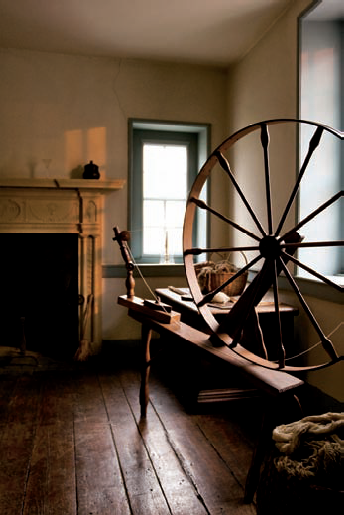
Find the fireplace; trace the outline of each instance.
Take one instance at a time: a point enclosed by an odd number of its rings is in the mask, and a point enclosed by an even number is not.
[[[82,337],[90,342],[91,353],[97,354],[101,347],[101,262],[103,211],[103,195],[123,188],[124,180],[109,181],[54,179],[0,179],[0,231],[1,253],[0,262],[3,281],[0,322],[2,322],[1,345],[16,346],[20,340],[20,332],[24,328],[28,349],[37,350],[45,355],[60,354],[73,356]],[[86,300],[92,296],[86,334],[83,334]]]
[[[78,234],[26,233],[5,233],[0,235],[1,252],[0,257],[0,269],[2,274],[0,308],[1,341],[5,346],[16,347],[21,345],[24,331],[26,348],[51,357],[72,357],[77,350],[79,338],[78,333]]]

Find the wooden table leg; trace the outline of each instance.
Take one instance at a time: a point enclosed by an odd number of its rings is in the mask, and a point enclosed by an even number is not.
[[[273,424],[267,408],[263,415],[259,437],[254,450],[251,465],[246,480],[244,499],[244,503],[252,503],[255,492],[256,492],[259,480],[261,466],[271,444],[272,436]]]
[[[141,378],[140,395],[141,417],[146,417],[147,412],[147,408],[149,400],[149,385],[150,363],[150,343],[152,334],[152,330],[146,325],[142,324],[141,336],[142,352]]]

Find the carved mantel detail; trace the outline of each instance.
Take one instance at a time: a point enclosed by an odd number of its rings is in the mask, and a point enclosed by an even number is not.
[[[102,261],[101,257],[102,247],[101,239],[103,219],[103,199],[104,195],[123,188],[125,180],[104,181],[96,180],[40,179],[0,179],[0,233],[77,233],[79,237],[79,257],[78,278],[80,298],[87,300],[89,295],[93,294],[93,301],[88,333],[83,337],[89,339],[93,353],[97,353],[101,346],[102,337],[101,314],[101,286],[102,280],[101,267]],[[80,332],[83,325],[85,303],[79,310],[79,324]]]

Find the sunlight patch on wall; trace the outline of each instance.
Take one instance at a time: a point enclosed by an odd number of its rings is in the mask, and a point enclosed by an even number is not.
[[[95,127],[87,130],[86,139],[86,145],[87,159],[88,163],[91,160],[98,165],[100,172],[104,171],[106,164],[106,127]]]
[[[65,132],[65,169],[70,173],[81,167],[79,172],[82,173],[84,165],[92,160],[99,168],[100,172],[105,170],[106,162],[106,127],[94,127],[86,130],[78,129],[70,130]]]
[[[65,170],[71,171],[75,168],[83,163],[85,159],[83,149],[83,137],[82,130],[76,129],[77,130],[65,131]]]

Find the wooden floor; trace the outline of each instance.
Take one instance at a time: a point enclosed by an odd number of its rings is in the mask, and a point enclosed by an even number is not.
[[[256,513],[255,505],[243,503],[244,486],[259,425],[259,401],[241,401],[227,404],[207,405],[191,410],[175,395],[168,382],[152,369],[150,387],[151,399],[146,420],[140,420],[138,399],[139,377],[138,368],[126,359],[112,360],[73,367],[54,367],[25,373],[25,369],[16,373],[10,367],[0,375],[0,515],[58,515],[143,515],[156,514],[191,515],[217,514],[247,515]]]

